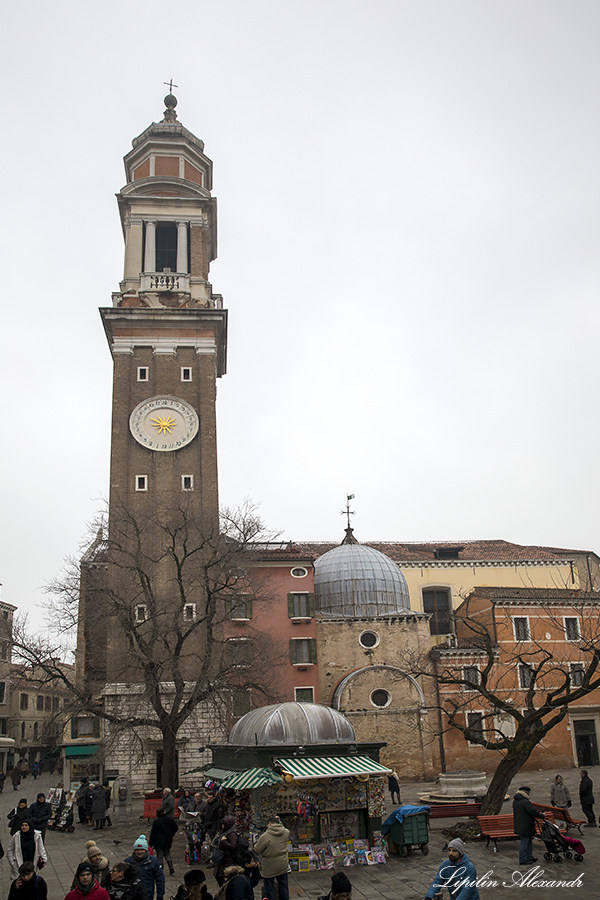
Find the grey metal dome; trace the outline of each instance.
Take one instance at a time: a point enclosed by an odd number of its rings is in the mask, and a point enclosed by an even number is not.
[[[398,565],[384,554],[370,547],[358,543],[352,536],[352,529],[348,527],[346,538],[342,544],[319,557],[314,564],[315,605],[317,616],[333,618],[365,618],[386,617],[410,612],[410,599],[407,583]]]
[[[332,708],[311,703],[287,702],[255,709],[244,715],[234,726],[229,735],[229,743],[238,746],[293,745],[356,743],[356,735],[353,727],[343,714]]]

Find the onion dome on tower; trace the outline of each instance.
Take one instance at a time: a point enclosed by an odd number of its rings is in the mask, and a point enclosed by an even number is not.
[[[372,618],[405,615],[411,611],[408,586],[399,566],[383,553],[360,543],[353,537],[353,529],[348,525],[343,543],[319,557],[314,564],[315,607],[317,616],[324,618]]]

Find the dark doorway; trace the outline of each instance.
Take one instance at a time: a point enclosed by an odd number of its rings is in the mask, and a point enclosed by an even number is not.
[[[578,720],[573,722],[578,766],[583,767],[589,767],[599,765],[598,745],[594,720]]]
[[[163,786],[162,776],[163,750],[157,750],[156,761],[156,782],[157,786]],[[179,766],[178,757],[178,750],[176,753],[176,768],[177,776],[175,785],[168,785],[171,789],[174,792],[178,783],[178,770]]]

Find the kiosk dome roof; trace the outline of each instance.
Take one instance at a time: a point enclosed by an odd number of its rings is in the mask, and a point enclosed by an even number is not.
[[[287,702],[255,709],[244,715],[234,726],[229,735],[229,743],[239,746],[292,745],[355,743],[356,737],[354,729],[350,722],[338,711],[329,707],[311,703]]]
[[[330,550],[318,558],[314,564],[315,601],[317,615],[328,618],[368,618],[393,616],[410,612],[410,602],[408,586],[399,566],[383,553],[371,547],[358,543],[352,534],[352,529],[348,527],[346,537],[341,545]]]

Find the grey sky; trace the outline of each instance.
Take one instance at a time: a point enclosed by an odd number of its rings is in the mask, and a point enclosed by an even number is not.
[[[596,2],[401,2],[305,2],[138,2],[93,4],[37,1],[4,11],[2,376],[4,419],[0,580],[5,601],[32,610],[66,554],[72,553],[108,484],[111,361],[96,308],[109,304],[122,274],[123,243],[114,195],[124,183],[122,161],[133,137],[162,116],[163,81],[176,80],[179,120],[207,143],[219,205],[219,258],[211,270],[212,284],[230,310],[229,367],[218,393],[221,501],[232,505],[248,496],[259,502],[267,525],[296,540],[342,538],[344,493],[356,493],[358,539],[404,540],[490,538],[598,549],[597,401],[600,133],[598,112],[600,8]]]

